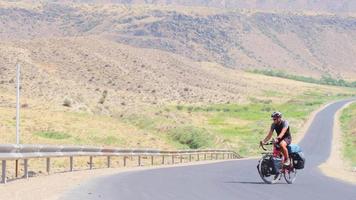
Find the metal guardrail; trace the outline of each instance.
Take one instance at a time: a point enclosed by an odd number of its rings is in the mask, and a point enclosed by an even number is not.
[[[183,150],[169,151],[150,149],[129,149],[109,148],[74,146],[61,146],[39,145],[23,145],[9,144],[5,145],[0,145],[0,160],[2,160],[2,183],[7,183],[6,170],[6,161],[11,160],[24,160],[24,178],[28,178],[28,159],[37,158],[46,158],[46,167],[47,173],[50,173],[50,158],[61,157],[69,157],[70,166],[68,171],[73,171],[73,157],[89,156],[89,169],[93,169],[93,157],[103,156],[107,157],[107,167],[111,167],[111,157],[116,156],[123,157],[124,166],[126,166],[126,160],[128,156],[138,156],[138,166],[141,166],[141,157],[151,157],[151,165],[154,165],[154,157],[160,156],[162,159],[162,164],[165,164],[165,157],[170,155],[173,163],[175,163],[174,159],[178,156],[180,159],[180,163],[182,163],[183,156],[189,156],[189,162],[192,162],[192,155],[196,155],[198,160],[200,160],[200,155],[204,155],[202,160],[207,160],[207,155],[210,155],[210,159],[214,159],[215,154],[215,159],[219,159],[218,155],[222,155],[222,159],[230,159],[241,158],[236,152],[229,150],[216,150],[212,149],[198,150]]]

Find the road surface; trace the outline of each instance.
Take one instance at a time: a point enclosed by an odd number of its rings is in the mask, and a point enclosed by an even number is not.
[[[211,164],[148,170],[142,171],[122,173],[110,176],[98,178],[84,184],[64,194],[61,199],[68,200],[77,200],[81,199],[96,200],[107,200],[111,199],[120,200],[231,200],[266,200],[280,198],[284,197],[289,200],[311,199],[322,200],[356,200],[356,186],[348,183],[324,176],[318,169],[318,166],[327,160],[331,151],[331,145],[334,117],[336,111],[342,107],[348,101],[341,101],[330,105],[318,113],[300,144],[307,158],[306,168],[298,172],[298,176],[296,181],[293,185],[286,184],[283,178],[278,184],[270,185],[263,183],[257,172],[257,160],[237,160]]]

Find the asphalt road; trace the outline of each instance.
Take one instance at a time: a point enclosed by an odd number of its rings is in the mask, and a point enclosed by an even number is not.
[[[347,101],[340,101],[329,106],[317,114],[305,137],[300,144],[307,158],[306,169],[299,171],[297,179],[294,184],[288,184],[282,179],[279,183],[272,185],[264,184],[260,178],[256,168],[257,160],[237,160],[211,164],[148,170],[142,171],[122,173],[110,176],[95,179],[65,194],[62,199],[69,200],[77,200],[81,199],[96,200],[110,199],[121,200],[216,200],[220,199],[225,200],[265,200],[281,198],[285,198],[289,200],[311,199],[320,200],[356,200],[356,186],[324,176],[316,167],[325,161],[330,156],[334,114],[336,111],[344,105]]]

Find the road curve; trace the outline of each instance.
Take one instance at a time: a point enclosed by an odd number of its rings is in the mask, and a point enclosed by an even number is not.
[[[211,164],[148,170],[135,172],[127,172],[105,177],[98,178],[86,183],[81,186],[70,191],[63,195],[60,199],[67,200],[77,200],[81,199],[96,200],[168,200],[215,200],[219,199],[226,200],[236,200],[240,199],[245,200],[267,200],[285,197],[290,200],[311,199],[336,200],[334,199],[351,200],[356,200],[356,186],[348,183],[324,176],[318,169],[317,166],[326,161],[330,154],[334,116],[337,110],[350,100],[346,100],[331,104],[316,115],[314,120],[303,139],[300,143],[307,157],[307,164],[305,169],[299,172],[296,182],[291,185],[286,184],[282,179],[279,184],[272,185],[264,184],[261,180],[256,170],[257,160],[237,160]]]

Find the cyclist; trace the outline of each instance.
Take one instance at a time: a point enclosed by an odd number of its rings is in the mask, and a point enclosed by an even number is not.
[[[280,112],[273,112],[271,115],[273,122],[269,131],[267,135],[264,140],[260,141],[264,144],[271,138],[274,131],[276,131],[277,135],[277,137],[275,141],[281,148],[282,152],[284,156],[284,163],[282,163],[286,166],[290,165],[290,160],[289,158],[287,146],[292,143],[291,142],[292,138],[291,137],[289,125],[288,121],[282,119],[282,113]]]

